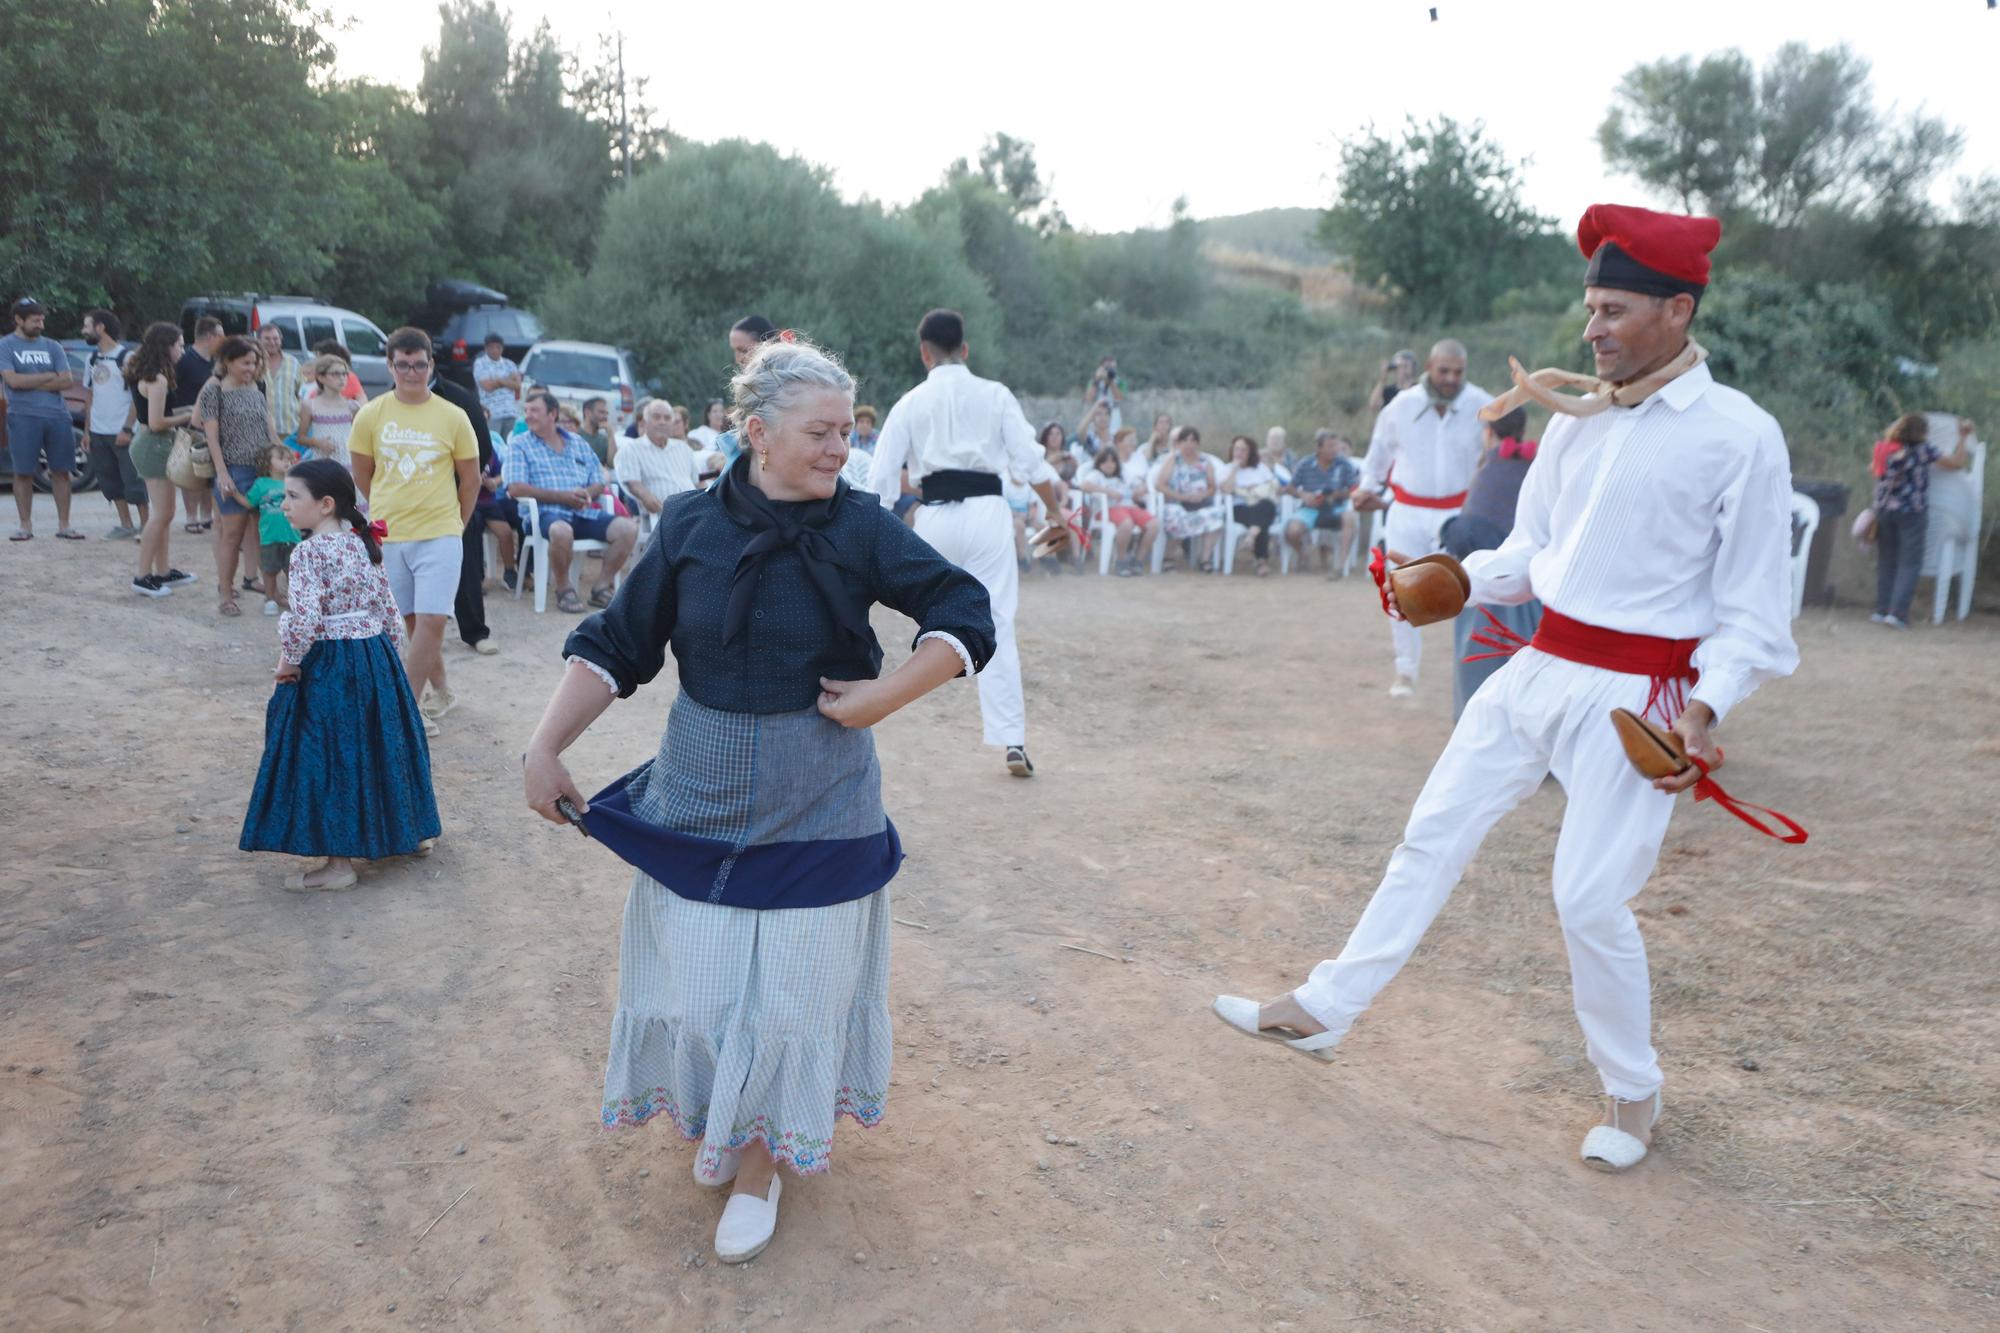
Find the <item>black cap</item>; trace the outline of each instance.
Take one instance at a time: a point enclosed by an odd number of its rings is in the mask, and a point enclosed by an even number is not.
[[[18,317],[39,314],[46,315],[46,307],[38,300],[29,296],[24,296],[13,302],[12,313]]]

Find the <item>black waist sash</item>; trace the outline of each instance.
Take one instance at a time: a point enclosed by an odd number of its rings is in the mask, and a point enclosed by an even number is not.
[[[981,496],[998,496],[1004,493],[1001,480],[996,474],[967,470],[942,470],[926,474],[921,482],[922,502],[927,505],[948,503]]]

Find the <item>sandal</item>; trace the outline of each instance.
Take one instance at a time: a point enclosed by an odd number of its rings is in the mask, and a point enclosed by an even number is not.
[[[86,535],[71,529],[59,529],[55,535],[59,540],[82,541],[87,540]]]
[[[13,542],[24,542],[32,540],[34,535],[31,531],[19,530],[8,538]]]
[[[217,614],[227,617],[237,617],[241,615],[241,610],[237,601],[233,597],[220,601]]]
[[[609,606],[613,597],[613,589],[609,587],[598,587],[591,590],[589,598],[589,605],[594,608],[604,608]]]
[[[563,612],[575,614],[583,612],[587,609],[583,601],[573,589],[564,589],[558,595],[556,603],[558,609]]]
[[[203,525],[197,521],[190,521],[183,524],[184,532],[189,534],[198,535],[203,529]]]

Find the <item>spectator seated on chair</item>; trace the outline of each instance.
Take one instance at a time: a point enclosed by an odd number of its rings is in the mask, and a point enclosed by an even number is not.
[[[1252,542],[1257,574],[1262,577],[1269,573],[1270,532],[1277,522],[1280,485],[1276,472],[1261,463],[1257,444],[1248,435],[1237,435],[1231,441],[1228,461],[1221,469],[1219,489],[1232,505],[1234,522],[1245,529]]]
[[[1106,498],[1106,520],[1113,526],[1112,540],[1116,574],[1126,577],[1137,576],[1143,568],[1143,560],[1160,536],[1159,522],[1143,507],[1144,479],[1126,472],[1120,450],[1128,454],[1136,443],[1136,432],[1129,428],[1122,428],[1117,446],[1100,451],[1093,465],[1078,478],[1078,489],[1088,495],[1100,495]]]
[[[1187,541],[1192,549],[1192,559],[1204,573],[1216,571],[1216,548],[1225,519],[1218,493],[1218,467],[1215,459],[1202,451],[1200,434],[1193,426],[1184,426],[1175,432],[1173,453],[1156,465],[1151,488],[1162,497],[1161,518],[1168,541]]]
[[[1284,537],[1302,561],[1307,540],[1321,552],[1329,578],[1343,572],[1347,556],[1356,538],[1355,524],[1351,520],[1351,496],[1361,477],[1359,465],[1350,457],[1351,446],[1346,439],[1328,428],[1315,431],[1315,452],[1293,465],[1290,493],[1300,500],[1301,510],[1286,526]]]
[[[591,588],[590,605],[598,607],[609,605],[616,574],[632,552],[639,531],[634,521],[602,512],[595,507],[605,488],[602,469],[593,450],[581,437],[560,427],[557,399],[545,391],[533,391],[522,408],[526,429],[510,439],[503,474],[509,495],[517,501],[533,498],[538,504],[542,535],[549,541],[550,570],[535,570],[537,577],[552,578],[558,609],[576,614],[586,609],[571,583],[570,568],[574,540],[581,539],[607,543],[599,582]]]

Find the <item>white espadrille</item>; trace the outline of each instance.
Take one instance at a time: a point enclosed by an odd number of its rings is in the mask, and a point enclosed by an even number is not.
[[[1221,995],[1216,998],[1212,1007],[1217,1016],[1232,1028],[1261,1040],[1280,1042],[1293,1050],[1322,1061],[1331,1061],[1340,1036],[1330,1032],[1295,1038],[1286,1037],[1281,1030],[1260,1029],[1261,1005],[1256,1001],[1239,996]]]
[[[781,1179],[774,1174],[765,1199],[746,1193],[736,1193],[730,1197],[717,1227],[714,1244],[718,1259],[731,1264],[747,1262],[763,1252],[774,1235],[782,1184]]]
[[[1647,1142],[1624,1130],[1611,1125],[1599,1124],[1588,1132],[1581,1148],[1581,1157],[1585,1165],[1597,1170],[1610,1173],[1625,1171],[1636,1165],[1648,1155],[1649,1149]],[[1617,1101],[1620,1106],[1646,1106],[1650,1108],[1650,1117],[1647,1123],[1648,1132],[1658,1125],[1662,1112],[1660,1093],[1656,1091],[1651,1097],[1641,1102]]]

